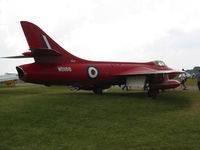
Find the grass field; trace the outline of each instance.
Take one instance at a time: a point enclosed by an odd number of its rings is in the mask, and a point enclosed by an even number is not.
[[[186,86],[196,86],[197,88],[197,83],[196,79],[187,79],[186,84]]]
[[[167,91],[160,94],[157,99],[153,99],[146,97],[146,93],[138,91],[131,91],[125,92],[118,89],[111,89],[106,91],[104,95],[97,96],[90,92],[84,91],[72,92],[63,87],[54,87],[29,86],[25,87],[5,88],[0,88],[0,150],[90,150],[200,150],[200,92],[196,91]]]

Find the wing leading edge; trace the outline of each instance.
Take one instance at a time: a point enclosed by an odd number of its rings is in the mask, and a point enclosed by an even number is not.
[[[112,75],[115,76],[129,76],[144,75],[149,75],[164,74],[179,74],[183,72],[176,70],[171,70],[173,69],[169,70],[158,70],[146,67],[135,67],[137,68],[130,69],[126,71],[114,74]]]

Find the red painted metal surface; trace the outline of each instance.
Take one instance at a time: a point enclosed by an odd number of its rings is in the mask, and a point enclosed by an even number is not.
[[[17,69],[20,78],[27,82],[42,84],[49,86],[50,85],[71,85],[75,87],[79,87],[81,89],[87,89],[91,90],[98,87],[103,89],[108,88],[112,85],[122,85],[126,83],[126,78],[129,76],[146,76],[147,81],[146,81],[151,89],[165,89],[174,88],[180,85],[179,81],[172,80],[175,76],[181,72],[172,69],[168,67],[161,61],[156,61],[144,63],[136,63],[114,62],[104,62],[88,61],[77,57],[71,54],[62,48],[43,31],[37,26],[31,23],[22,20],[21,24],[29,46],[31,52],[22,53],[23,55],[29,57],[34,57],[35,63],[18,66]]]

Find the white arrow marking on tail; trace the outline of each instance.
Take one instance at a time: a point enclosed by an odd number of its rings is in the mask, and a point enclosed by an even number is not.
[[[42,37],[48,49],[51,49],[51,47],[48,41],[48,40],[45,35],[42,35]]]

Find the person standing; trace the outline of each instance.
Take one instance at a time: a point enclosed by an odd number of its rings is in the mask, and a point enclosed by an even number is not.
[[[187,90],[185,83],[187,80],[187,76],[185,72],[184,72],[180,74],[179,77],[181,84],[182,89],[183,87],[183,90]],[[181,70],[184,71],[184,69]]]
[[[199,70],[195,77],[196,77],[197,81],[197,83],[199,91],[200,91],[200,70]]]

